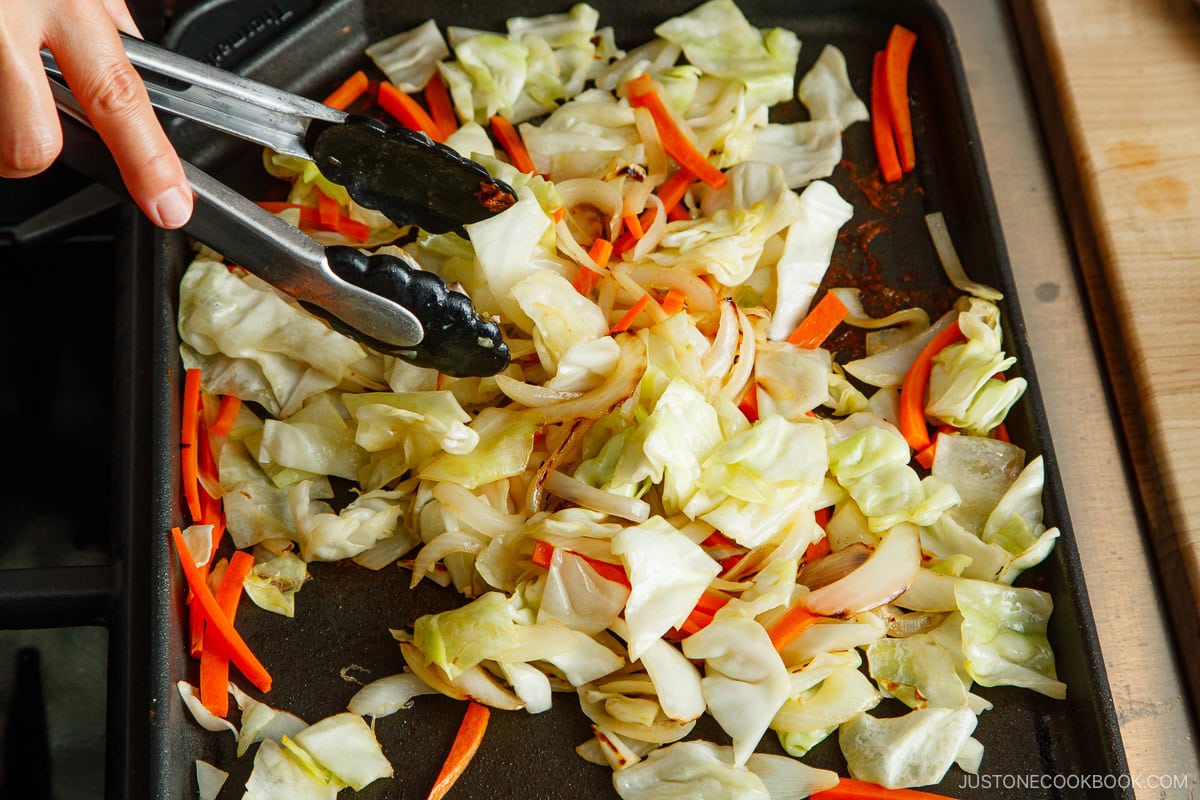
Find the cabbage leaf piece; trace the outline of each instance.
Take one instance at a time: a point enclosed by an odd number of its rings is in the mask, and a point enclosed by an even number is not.
[[[705,675],[701,683],[708,710],[732,739],[735,765],[744,765],[768,728],[780,707],[788,698],[791,686],[787,669],[762,625],[752,619],[719,614],[710,624],[683,641],[683,652],[690,659],[705,661]]]
[[[352,365],[364,357],[367,351],[351,339],[336,332],[259,280],[238,277],[217,261],[195,259],[181,278],[178,328],[182,342],[185,366],[202,366],[207,391],[231,395],[260,404],[274,415],[290,415],[299,410],[307,399],[339,384]]]
[[[343,712],[323,719],[295,734],[294,741],[318,763],[343,783],[358,791],[378,779],[392,777],[393,767],[384,755],[372,729],[361,716],[350,712]]]
[[[427,660],[441,668],[451,680],[481,662],[521,643],[516,626],[512,619],[508,599],[501,592],[487,592],[464,606],[435,614],[421,616],[414,624],[413,640]]]
[[[1066,697],[1066,685],[1057,679],[1053,652],[1046,634],[1053,603],[1049,594],[1034,589],[1014,587],[982,581],[960,581],[955,584],[955,596],[962,619],[962,645],[967,671],[975,681],[984,686],[1012,685],[1025,687],[1057,699]]]
[[[329,782],[317,775],[272,739],[263,740],[256,753],[251,773],[246,783],[243,800],[335,800],[341,785],[336,782]]]
[[[613,785],[622,800],[674,800],[678,798],[703,798],[707,800],[772,800],[760,777],[745,766],[735,765],[727,750],[705,741],[694,740],[679,742],[652,752],[641,762],[613,773]]]
[[[611,551],[622,559],[631,584],[631,592],[625,608],[625,616],[630,632],[628,646],[630,660],[637,660],[642,652],[671,628],[681,626],[711,581],[720,572],[721,566],[686,536],[661,517],[655,516],[638,525],[626,527],[612,537]]]
[[[977,724],[976,715],[966,707],[954,709],[931,707],[912,711],[900,717],[876,718],[863,712],[842,725],[839,731],[839,743],[852,777],[893,789],[930,785],[940,782],[969,739]]]
[[[748,89],[747,106],[771,105],[791,99],[801,42],[794,33],[780,28],[761,30],[752,26],[732,0],[710,0],[690,11],[663,22],[654,29],[658,36],[680,46],[690,63],[710,75],[742,81]]]

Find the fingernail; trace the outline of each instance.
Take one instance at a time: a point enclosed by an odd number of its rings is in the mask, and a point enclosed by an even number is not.
[[[192,207],[189,197],[178,187],[172,187],[158,196],[152,205],[161,227],[172,229],[182,227],[190,219]]]

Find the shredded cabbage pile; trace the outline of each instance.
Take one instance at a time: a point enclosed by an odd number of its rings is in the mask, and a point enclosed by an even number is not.
[[[458,235],[399,230],[335,196],[385,244],[408,232],[407,253],[464,291],[503,328],[514,362],[496,377],[456,379],[376,353],[333,331],[274,289],[202,250],[182,278],[178,324],[184,365],[202,369],[205,392],[245,400],[230,435],[214,443],[229,534],[259,560],[246,586],[256,605],[290,617],[310,562],[351,559],[373,570],[395,564],[460,593],[463,604],[390,633],[400,644],[397,674],[364,688],[346,713],[311,725],[240,695],[239,753],[261,740],[246,797],[326,797],[392,774],[364,720],[398,712],[421,694],[440,693],[535,714],[573,699],[592,722],[596,738],[575,744],[582,758],[612,766],[615,791],[625,799],[801,797],[839,780],[799,760],[827,737],[836,737],[852,776],[893,788],[937,784],[952,766],[978,771],[985,749],[971,734],[990,705],[971,688],[1012,685],[1063,698],[1046,632],[1051,597],[1012,582],[1047,556],[1059,532],[1042,520],[1043,463],[997,434],[1026,382],[1002,376],[1016,360],[1004,352],[1000,310],[992,299],[966,295],[939,321],[916,309],[881,321],[865,316],[853,287],[834,287],[852,308],[847,323],[871,329],[866,356],[846,364],[785,341],[821,291],[840,230],[855,212],[827,179],[842,158],[842,130],[867,118],[839,49],[827,45],[809,73],[795,74],[801,42],[788,30],[754,28],[731,0],[712,0],[655,28],[655,38],[624,52],[586,3],[547,17],[510,19],[505,33],[422,25],[368,50],[381,69],[410,92],[438,73],[449,87],[461,125],[447,142],[515,187],[520,202]],[[624,84],[648,73],[684,129],[726,176],[725,186],[692,185],[678,214],[657,213],[636,243],[603,267],[588,252],[596,238],[616,239],[627,217],[663,207],[655,191],[676,170],[646,113],[624,98]],[[931,470],[920,468],[898,427],[898,387],[923,343],[955,319],[964,337],[935,357],[925,414],[940,431]],[[539,174],[522,175],[492,146],[484,126],[493,113],[516,122]],[[273,171],[293,179],[293,200],[339,192],[314,171],[268,155]],[[770,633],[792,608],[830,609],[781,649]],[[770,107],[799,100],[810,114],[804,123],[770,122]],[[688,737],[704,713],[729,735],[720,745]],[[652,298],[627,331],[609,331],[645,293]],[[755,754],[765,736],[775,737],[789,757]],[[338,480],[357,488],[348,505],[331,505]],[[872,713],[886,697],[908,706],[902,715]],[[671,314],[661,304],[672,289],[687,305]],[[598,273],[587,295],[577,290],[581,270]]]

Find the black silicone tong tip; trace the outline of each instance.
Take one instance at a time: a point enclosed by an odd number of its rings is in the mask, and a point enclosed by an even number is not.
[[[368,341],[376,350],[394,355],[417,366],[432,368],[455,377],[484,377],[493,375],[504,369],[510,361],[510,354],[497,323],[482,319],[466,295],[448,288],[439,277],[388,254],[366,254],[354,248],[330,245],[325,251],[331,270],[345,281],[394,301],[410,310],[424,327],[424,339],[414,347],[401,349],[376,341]],[[337,320],[330,320],[335,327],[341,328]]]
[[[322,174],[331,181],[345,186],[351,197],[362,206],[380,211],[398,225],[414,224],[433,233],[455,232],[465,236],[464,226],[487,218],[511,206],[516,200],[513,190],[505,183],[491,177],[483,167],[421,133],[384,124],[368,117],[348,116],[345,122],[335,124],[318,121],[311,122],[306,138],[306,146]]]

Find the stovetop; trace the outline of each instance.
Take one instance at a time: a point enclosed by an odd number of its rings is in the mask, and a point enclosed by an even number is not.
[[[0,263],[7,281],[0,331],[6,354],[0,373],[0,417],[10,478],[0,481],[0,653],[0,797],[90,799],[105,797],[106,764],[113,756],[106,732],[109,681],[122,670],[120,646],[114,642],[110,653],[122,531],[116,529],[113,498],[121,495],[114,463],[114,423],[123,414],[117,389],[115,295],[120,290],[116,269],[132,210],[58,164],[40,176],[20,181],[0,179]],[[317,0],[227,0],[135,2],[129,3],[146,34],[182,52],[231,69],[318,5]],[[109,796],[122,783],[108,776]]]

